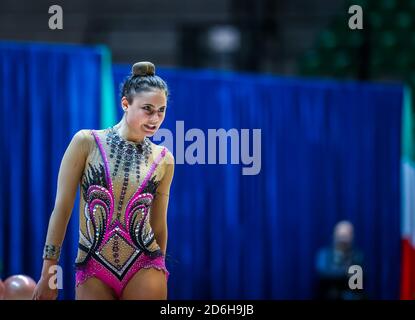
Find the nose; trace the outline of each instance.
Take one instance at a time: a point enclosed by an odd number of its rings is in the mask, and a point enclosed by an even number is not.
[[[149,119],[151,124],[153,125],[158,123],[159,121],[159,116],[157,112],[153,113],[150,117],[150,119]]]

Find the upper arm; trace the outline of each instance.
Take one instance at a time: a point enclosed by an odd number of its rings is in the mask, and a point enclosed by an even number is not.
[[[174,174],[174,158],[172,154],[168,151],[163,162],[164,168],[164,173],[161,179],[156,191],[156,195],[152,205],[152,211],[150,219],[151,224],[153,229],[157,229],[163,226],[167,221],[167,210],[168,206],[170,189]]]
[[[167,153],[165,157],[164,165],[165,167],[163,176],[157,189],[157,193],[161,194],[159,193],[169,194],[169,192],[172,181],[174,174],[174,158],[170,151],[167,151]]]
[[[82,176],[89,151],[91,137],[87,130],[79,130],[73,137],[65,152],[61,162],[58,176],[57,189],[55,204],[55,210],[60,210],[68,214],[70,214],[72,210],[79,182]]]

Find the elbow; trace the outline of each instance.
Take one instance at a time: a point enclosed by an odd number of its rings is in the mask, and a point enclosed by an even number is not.
[[[55,204],[55,206],[52,212],[52,216],[60,218],[67,219],[67,221],[70,217],[72,212],[72,208],[63,205]]]

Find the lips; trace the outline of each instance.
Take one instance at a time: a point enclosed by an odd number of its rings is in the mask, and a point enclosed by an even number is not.
[[[152,132],[156,130],[157,126],[155,125],[146,125],[145,123],[144,127],[146,131]]]

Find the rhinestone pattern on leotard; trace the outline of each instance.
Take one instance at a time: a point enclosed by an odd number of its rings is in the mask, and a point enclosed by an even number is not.
[[[151,206],[159,181],[155,172],[159,162],[163,159],[166,153],[165,147],[153,162],[148,166],[153,147],[147,137],[143,142],[138,144],[125,140],[112,127],[100,133],[93,132],[99,151],[87,166],[84,173],[81,185],[83,198],[83,208],[80,223],[80,242],[76,265],[80,267],[87,264],[91,258],[111,272],[117,278],[121,281],[143,252],[148,257],[156,258],[162,255],[149,222]]]

